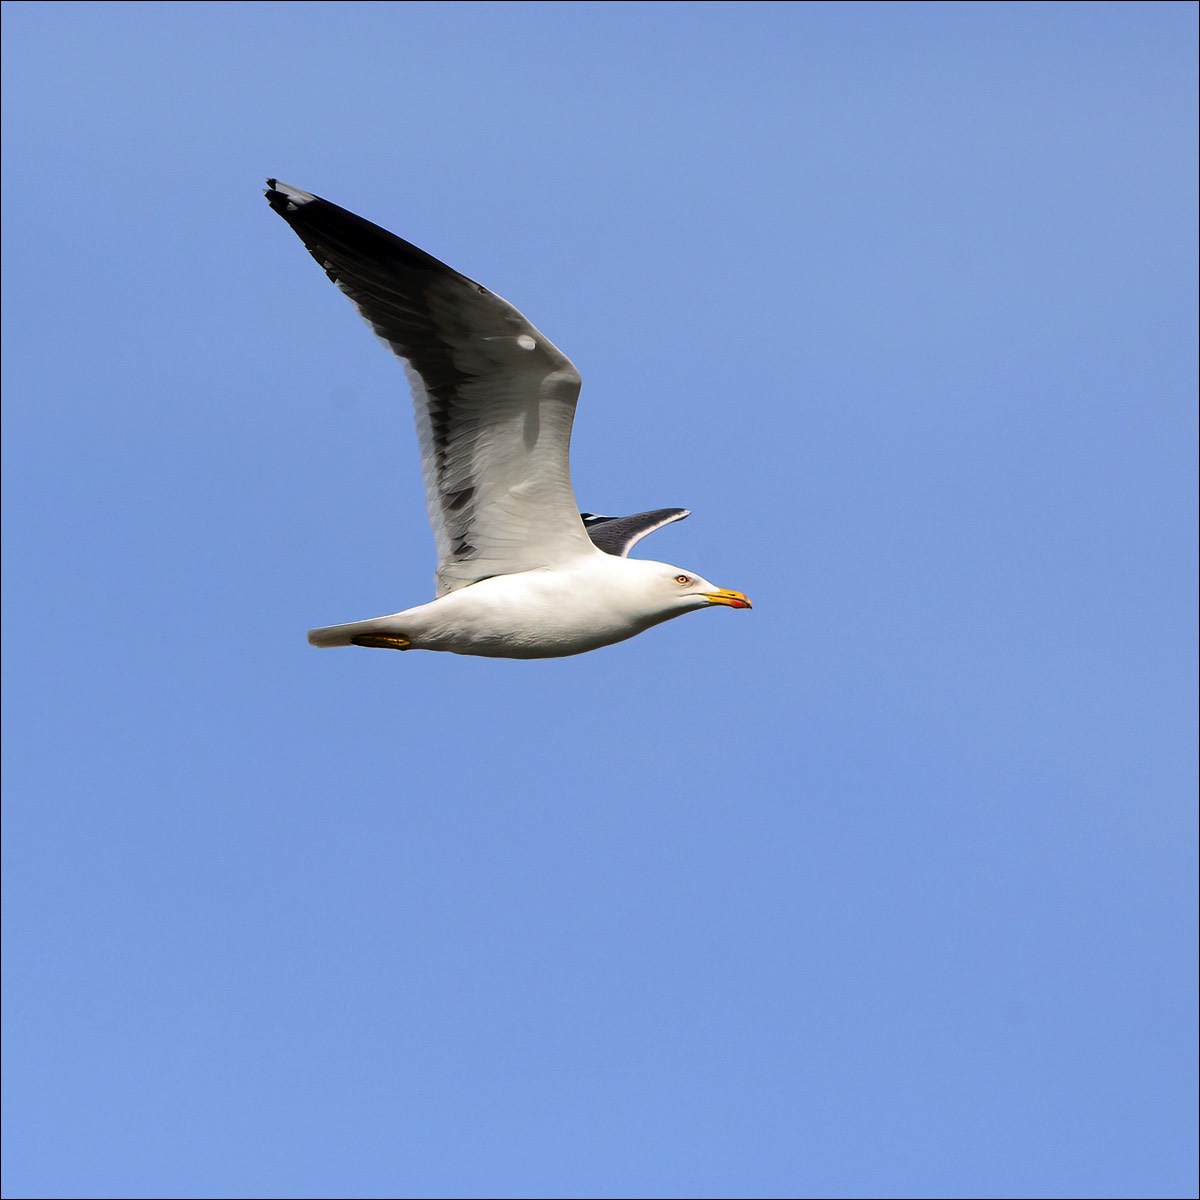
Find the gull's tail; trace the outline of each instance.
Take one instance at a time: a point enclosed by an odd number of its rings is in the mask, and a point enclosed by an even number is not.
[[[319,648],[339,647],[353,645],[404,650],[410,648],[410,640],[396,631],[394,617],[382,617],[362,621],[308,630],[307,639],[310,644]]]

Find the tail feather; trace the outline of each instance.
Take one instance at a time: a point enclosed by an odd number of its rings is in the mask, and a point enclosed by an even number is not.
[[[312,646],[323,648],[360,645],[388,648],[403,649],[408,648],[408,640],[396,630],[394,620],[388,616],[309,630],[306,638]]]

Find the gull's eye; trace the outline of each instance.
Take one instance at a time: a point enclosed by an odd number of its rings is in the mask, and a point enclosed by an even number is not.
[[[681,585],[686,585],[691,582],[691,578],[685,574],[680,574],[675,577],[675,581]]]

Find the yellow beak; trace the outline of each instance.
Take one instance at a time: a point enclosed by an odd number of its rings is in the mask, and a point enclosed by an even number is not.
[[[726,605],[738,609],[749,609],[753,607],[751,602],[747,596],[740,592],[731,590],[721,589],[710,593],[703,593],[703,597],[711,604],[718,605]]]

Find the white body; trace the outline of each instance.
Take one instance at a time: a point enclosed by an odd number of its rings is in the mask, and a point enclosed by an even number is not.
[[[709,582],[666,564],[611,556],[597,550],[580,556],[566,566],[493,577],[452,592],[433,601],[392,615],[311,631],[309,641],[320,647],[350,645],[363,636],[397,637],[408,644],[396,648],[440,650],[487,657],[538,658],[575,655],[621,641],[682,613],[722,602],[741,608],[738,593],[723,593]]]

